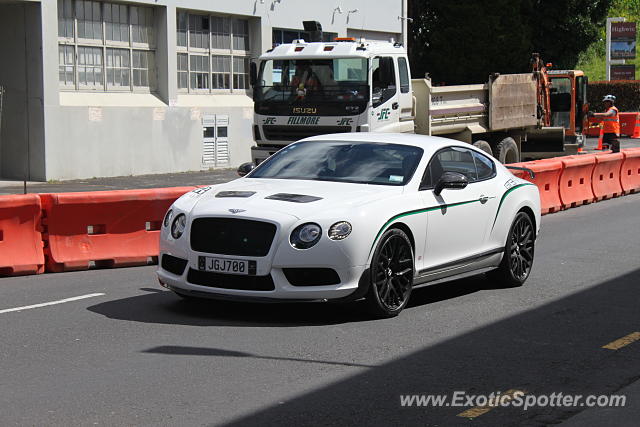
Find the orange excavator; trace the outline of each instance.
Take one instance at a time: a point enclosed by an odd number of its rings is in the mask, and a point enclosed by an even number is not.
[[[578,148],[583,146],[584,138],[583,132],[587,127],[587,115],[588,111],[587,94],[588,79],[581,70],[551,70],[552,64],[545,64],[538,53],[533,53],[532,58],[532,64],[533,72],[538,82],[537,87],[538,115],[539,125],[547,127],[563,127],[565,131],[565,143],[570,144],[576,144]]]

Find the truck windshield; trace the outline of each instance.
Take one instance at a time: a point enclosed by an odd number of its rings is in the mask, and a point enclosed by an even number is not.
[[[570,120],[571,116],[572,96],[572,89],[571,80],[567,77],[551,78],[552,85],[550,92],[550,105],[552,114],[551,119],[551,125],[569,129],[571,125]]]
[[[346,141],[304,141],[287,146],[263,162],[247,178],[295,179],[400,186],[407,184],[413,175],[424,151],[418,147],[395,144]]]
[[[368,71],[366,58],[331,58],[333,59],[272,60],[262,61],[255,94],[256,101],[267,102],[279,102],[284,101],[290,102],[318,101],[322,100],[338,102],[351,101],[368,101],[369,93],[367,82]]]

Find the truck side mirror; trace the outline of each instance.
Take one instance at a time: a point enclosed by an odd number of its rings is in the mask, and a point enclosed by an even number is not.
[[[257,81],[257,66],[255,62],[251,62],[250,65],[250,84],[252,87],[256,85]]]

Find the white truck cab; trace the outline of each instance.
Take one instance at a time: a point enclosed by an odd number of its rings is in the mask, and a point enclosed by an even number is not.
[[[254,135],[257,145],[251,149],[254,162],[258,164],[285,145],[308,136],[344,132],[414,132],[413,101],[410,72],[406,51],[400,44],[389,42],[370,42],[363,39],[338,38],[333,42],[309,42],[298,40],[277,46],[260,57],[257,78],[254,87]]]

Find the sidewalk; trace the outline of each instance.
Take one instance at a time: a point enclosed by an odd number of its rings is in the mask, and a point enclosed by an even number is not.
[[[137,189],[204,185],[223,183],[238,178],[235,168],[209,171],[146,175],[89,179],[51,182],[27,182],[27,193],[49,193],[72,192],[118,190],[125,189]],[[0,181],[0,195],[15,194],[23,194],[23,181]]]
[[[238,178],[235,168],[197,172],[193,172],[131,176],[48,182],[27,182],[27,193],[48,193],[94,191],[172,187],[185,186],[206,185],[226,182]],[[13,194],[23,194],[23,181],[0,181],[0,195]],[[640,147],[640,139],[621,138],[621,148]],[[584,148],[590,153],[597,145],[597,138],[588,138]]]

